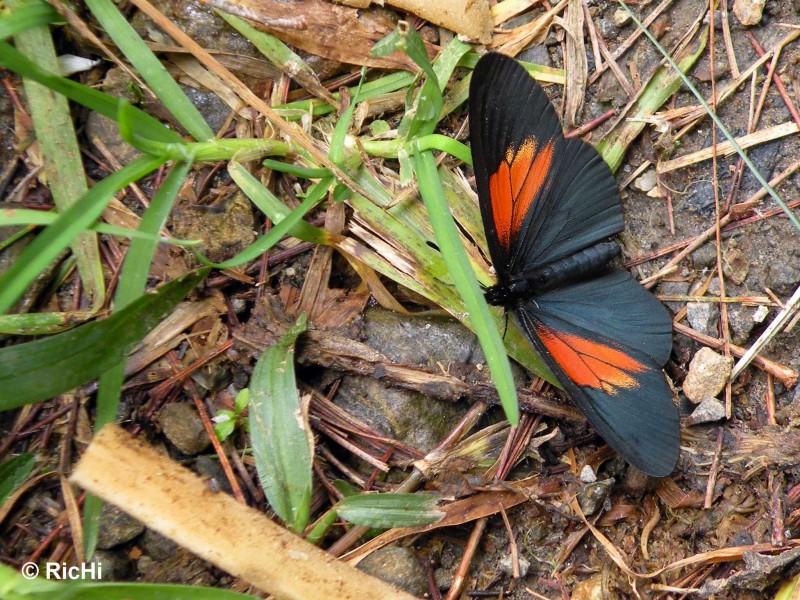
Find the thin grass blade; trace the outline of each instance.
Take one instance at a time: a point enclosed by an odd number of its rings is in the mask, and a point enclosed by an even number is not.
[[[421,526],[436,523],[444,517],[445,513],[436,507],[440,497],[428,494],[416,494],[392,493],[390,494],[362,494],[346,497],[337,503],[334,509],[340,517],[352,523],[368,527],[384,529]]]

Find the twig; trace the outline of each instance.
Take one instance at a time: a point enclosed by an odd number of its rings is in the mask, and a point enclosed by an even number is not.
[[[704,501],[704,509],[707,510],[711,508],[714,496],[714,490],[716,483],[719,466],[719,461],[722,449],[723,435],[723,427],[718,427],[717,438],[713,457],[709,472],[709,476]]]
[[[733,380],[747,367],[773,338],[779,333],[792,317],[794,312],[800,307],[800,287],[798,287],[786,304],[786,305],[762,334],[756,341],[741,357],[734,367],[731,374],[730,379]],[[779,375],[775,375],[786,385]],[[790,388],[794,386],[793,385],[786,386]]]
[[[476,522],[470,536],[457,570],[452,584],[444,600],[455,600],[460,597],[462,589],[466,580],[468,570],[476,551],[481,538],[488,522],[488,517],[483,517]]]

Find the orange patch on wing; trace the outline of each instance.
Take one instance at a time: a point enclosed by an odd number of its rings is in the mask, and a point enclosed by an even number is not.
[[[548,351],[568,377],[578,386],[602,390],[610,395],[617,395],[619,388],[628,389],[639,387],[639,382],[630,374],[648,371],[647,367],[622,351],[575,335],[555,331],[543,326],[539,326],[537,332]]]
[[[504,159],[490,178],[489,187],[496,233],[500,242],[507,250],[510,246],[511,239],[519,230],[529,209],[545,182],[552,163],[555,142],[551,141],[538,152],[536,138],[530,137],[514,152],[512,148],[508,148]]]

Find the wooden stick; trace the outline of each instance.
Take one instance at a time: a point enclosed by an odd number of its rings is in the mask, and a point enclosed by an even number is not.
[[[243,505],[227,494],[213,491],[201,478],[114,424],[103,427],[86,450],[70,480],[114,505],[218,567],[283,600],[320,600],[334,598],[345,600],[414,600],[413,596],[341,562],[274,523],[259,511]]]

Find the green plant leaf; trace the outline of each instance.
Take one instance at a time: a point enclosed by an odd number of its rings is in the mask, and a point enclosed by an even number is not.
[[[14,457],[0,464],[0,507],[5,501],[22,483],[26,481],[35,466],[36,458],[34,454],[30,453],[26,453]]]
[[[177,303],[209,273],[208,268],[192,272],[165,285],[152,294],[146,294],[105,320],[95,321],[47,338],[0,349],[0,410],[6,410],[34,402],[46,400],[93,380],[131,350],[139,340],[169,314]]]
[[[251,439],[256,466],[260,481],[270,505],[293,532],[300,534],[309,522],[312,485],[313,440],[310,432],[306,412],[301,405],[295,379],[294,358],[294,346],[298,337],[306,328],[306,317],[304,313],[276,344],[263,352],[255,367],[249,388],[250,392],[249,418]]]
[[[397,493],[379,494],[368,493],[344,497],[333,507],[340,517],[352,523],[368,527],[385,529],[401,527],[412,527],[425,525],[437,522],[443,518],[445,513],[436,507],[440,497],[427,494],[409,494]]]

